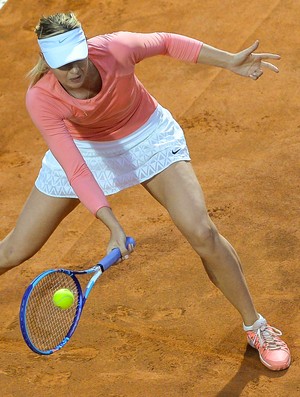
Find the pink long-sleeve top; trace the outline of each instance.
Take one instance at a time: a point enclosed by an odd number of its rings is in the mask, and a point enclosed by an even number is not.
[[[64,170],[73,189],[82,203],[95,215],[102,206],[109,206],[105,196],[82,157],[73,140],[110,141],[122,138],[135,131],[145,123],[154,111],[158,103],[146,90],[134,73],[135,64],[146,58],[158,55],[165,55],[185,61],[196,63],[202,46],[200,41],[176,34],[166,33],[153,33],[147,34],[124,32],[119,32],[95,37],[88,40],[89,58],[99,71],[102,81],[102,87],[99,93],[94,97],[86,100],[74,98],[65,91],[51,71],[46,74],[33,86],[28,89],[26,97],[26,106],[32,120],[44,138],[50,150]]]

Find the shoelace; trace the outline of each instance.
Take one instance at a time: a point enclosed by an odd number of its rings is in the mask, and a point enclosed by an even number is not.
[[[285,343],[278,337],[282,335],[282,332],[274,327],[268,326],[262,326],[257,330],[255,332],[256,334],[254,340],[254,344],[258,339],[260,346],[265,346],[266,349],[271,350],[275,350],[280,349],[285,347]]]

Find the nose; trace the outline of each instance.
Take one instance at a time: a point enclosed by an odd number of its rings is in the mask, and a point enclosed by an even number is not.
[[[74,62],[70,64],[70,67],[69,72],[73,73],[77,73],[79,69],[79,66],[77,62]]]

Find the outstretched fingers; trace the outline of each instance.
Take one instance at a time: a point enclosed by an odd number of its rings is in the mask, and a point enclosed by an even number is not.
[[[276,73],[280,72],[279,71],[278,67],[277,67],[271,63],[269,62],[261,61],[261,66],[267,68]]]
[[[280,56],[276,54],[266,53],[262,53],[260,54],[252,54],[253,59],[254,61],[252,65],[252,69],[251,74],[248,76],[254,80],[256,80],[262,76],[264,68],[268,69],[276,73],[280,72],[279,71],[278,67],[273,64],[272,63],[265,60],[266,59],[270,59],[279,60]]]
[[[260,62],[261,67],[265,67],[277,73],[279,72],[279,71],[278,67],[267,61],[265,60],[269,60],[271,59],[275,60],[279,60],[281,59],[280,55],[268,53],[262,53],[260,54],[252,54],[256,62]]]
[[[261,59],[269,59],[280,60],[281,58],[281,56],[277,54],[269,53],[254,53],[253,56]]]

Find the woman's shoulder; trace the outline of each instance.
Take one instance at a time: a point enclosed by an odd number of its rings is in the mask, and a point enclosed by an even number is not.
[[[130,68],[135,64],[136,54],[140,49],[145,47],[145,37],[142,35],[137,33],[126,31],[118,31],[116,32],[109,33],[102,35],[96,36],[88,40],[89,53],[97,62],[97,58],[103,62],[109,64],[113,64],[122,65],[126,67],[130,66]]]
[[[124,31],[118,31],[116,32],[108,33],[100,35],[95,36],[87,40],[89,48],[92,48],[101,51],[101,50],[105,51],[109,51],[113,48],[114,44],[123,44],[130,41],[136,34],[132,32]]]
[[[56,90],[57,80],[51,72],[52,71],[48,71],[44,76],[37,81],[34,85],[30,86],[27,92],[27,95],[35,95],[42,92],[47,93],[52,93]]]
[[[51,72],[47,72],[38,82],[32,86],[28,88],[25,99],[26,105],[29,110],[33,112],[38,111],[42,109],[52,109],[50,110],[61,113],[62,110],[66,111],[66,105],[63,99],[62,89],[54,76]]]

